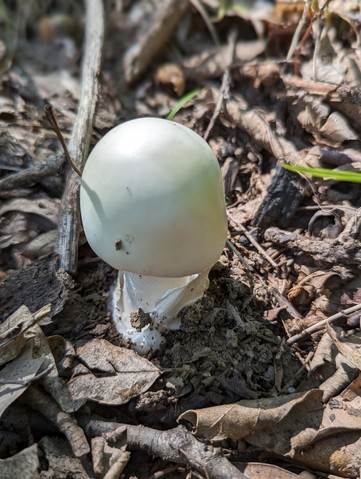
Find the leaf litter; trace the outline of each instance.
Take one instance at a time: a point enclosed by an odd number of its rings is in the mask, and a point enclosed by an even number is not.
[[[92,145],[116,123],[139,116],[165,116],[175,110],[176,120],[205,135],[220,159],[230,217],[228,244],[211,273],[211,286],[200,302],[181,311],[182,330],[167,332],[167,347],[148,358],[140,358],[124,344],[112,324],[106,303],[116,273],[93,255],[80,231],[77,271],[71,275],[58,267],[64,259],[55,253],[59,234],[59,209],[65,184],[69,181],[56,136],[42,116],[45,101],[54,107],[63,136],[68,142],[77,116],[81,89],[82,34],[93,24],[85,14],[91,0],[81,5],[51,3],[15,10],[11,2],[4,2],[2,49],[0,89],[0,413],[0,477],[138,477],[187,477],[292,478],[308,469],[317,477],[360,477],[360,362],[359,185],[300,176],[277,167],[279,161],[298,166],[360,171],[359,33],[358,7],[349,2],[279,2],[249,6],[240,2],[196,1],[104,2],[106,29],[101,70],[101,92],[92,138]],[[177,109],[177,101],[197,87],[197,95]]]

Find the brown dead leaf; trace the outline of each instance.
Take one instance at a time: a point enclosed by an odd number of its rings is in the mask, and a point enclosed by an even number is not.
[[[319,369],[330,363],[335,363],[336,349],[329,335],[325,333],[320,340],[317,346],[317,348],[312,359],[310,363],[310,372],[317,371],[319,374]]]
[[[59,209],[59,200],[47,198],[42,198],[33,200],[24,198],[20,198],[9,201],[3,205],[0,209],[0,216],[11,211],[18,211],[23,213],[39,215],[45,218],[51,222],[55,225],[57,224],[58,213]]]
[[[85,470],[81,459],[77,456],[74,453],[70,446],[64,438],[47,435],[41,438],[39,442],[39,446],[47,461],[48,467],[46,478],[63,478],[69,476],[75,479],[89,479],[89,475]]]
[[[33,444],[33,445],[24,449],[20,452],[11,457],[4,459],[0,459],[0,463],[1,479],[14,479],[14,477],[18,477],[22,479],[35,479],[39,477],[38,472],[39,465],[38,448],[38,444]]]
[[[52,396],[64,412],[71,413],[76,411],[85,404],[87,398],[79,398],[73,397],[66,381],[61,377],[59,375],[56,362],[49,344],[48,340],[38,325],[37,324],[34,328],[36,332],[35,343],[36,348],[34,354],[35,357],[39,356],[44,358],[44,366],[47,367],[52,365],[53,367],[47,376],[42,379],[42,385],[47,392]]]
[[[326,121],[320,129],[320,133],[329,140],[333,144],[340,144],[347,141],[358,140],[358,135],[348,123],[342,114],[338,112],[332,112],[328,117]]]
[[[252,479],[275,479],[273,478],[282,479],[300,479],[300,475],[291,472],[278,466],[270,464],[250,462],[245,464],[241,463],[235,463],[238,469],[245,474],[247,478]]]
[[[32,378],[36,375],[43,362],[44,357],[33,358],[33,343],[30,339],[21,354],[3,368],[0,373],[0,417],[11,403],[13,403],[28,387]],[[5,382],[7,381],[22,381],[23,383],[16,384],[13,382]]]
[[[75,375],[69,382],[68,385],[73,397],[79,399],[84,398],[104,404],[115,405],[119,405],[124,404],[134,397],[148,390],[149,388],[160,375],[159,369],[146,359],[139,356],[133,351],[116,346],[105,340],[92,340],[81,346],[76,347],[76,353],[83,366],[79,375]]]
[[[360,451],[361,447],[360,431],[347,433],[341,433],[316,442],[301,452],[291,453],[287,456],[295,462],[310,469],[321,471],[343,477],[358,478],[361,465]]]
[[[23,305],[13,314],[0,324],[0,366],[14,359],[18,356],[28,340],[36,335],[36,333],[32,328],[40,319],[49,314],[51,308],[50,304],[45,306],[35,313],[31,314],[28,308]]]
[[[34,260],[38,260],[43,259],[55,250],[56,239],[58,232],[56,228],[39,235],[28,243],[22,251],[22,255],[27,258]]]
[[[183,96],[185,89],[185,78],[184,73],[181,68],[177,65],[173,63],[168,63],[160,66],[157,70],[155,74],[154,80],[157,85],[171,86],[173,90],[178,96]]]
[[[277,433],[281,436],[278,424],[288,416],[292,416],[291,412],[299,405],[304,405],[300,409],[307,408],[311,404],[322,410],[321,398],[322,394],[319,390],[312,390],[306,393],[298,393],[280,397],[252,400],[244,400],[234,404],[222,405],[211,408],[207,408],[198,410],[190,410],[180,415],[178,419],[180,422],[185,421],[189,422],[193,425],[195,434],[208,439],[218,440],[229,438],[234,440],[247,439],[256,435],[260,442],[256,443],[261,447],[267,444],[266,436],[270,431],[270,427],[277,425]],[[257,435],[258,431],[262,434]]]
[[[341,394],[342,398],[346,401],[351,401],[357,397],[361,397],[361,372]]]
[[[329,402],[326,406],[322,404],[322,391],[313,389],[305,393],[299,393],[281,397],[247,401],[240,401],[239,403],[185,412],[179,417],[179,421],[187,421],[194,425],[195,433],[209,439],[218,439],[231,438],[237,440],[242,438],[257,449],[288,458],[306,467],[347,477],[356,476],[361,465],[361,443],[360,434],[361,428],[360,397],[355,398],[352,404],[343,401],[341,397]]]
[[[345,340],[340,340],[337,333],[341,331],[341,328],[333,327],[327,323],[327,331],[330,336],[335,344],[340,353],[344,356],[346,360],[357,368],[361,371],[361,338],[360,333],[350,336]]]

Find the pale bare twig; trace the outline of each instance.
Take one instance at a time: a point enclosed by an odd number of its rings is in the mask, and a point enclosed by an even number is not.
[[[289,62],[294,53],[299,42],[302,30],[307,20],[307,16],[310,6],[310,0],[305,0],[304,5],[303,12],[299,22],[294,33],[288,52],[286,59],[286,62]]]
[[[149,454],[164,458],[168,461],[190,466],[201,473],[208,479],[247,479],[247,477],[240,471],[222,454],[220,449],[209,446],[199,441],[189,432],[182,425],[170,430],[161,431],[142,426],[133,426],[127,425],[127,445],[129,449],[139,449],[147,451]]]
[[[229,212],[227,212],[228,217],[232,221],[236,228],[238,228],[244,235],[248,240],[257,250],[271,265],[273,268],[278,269],[278,265],[268,254],[264,249],[255,239],[252,235],[250,235],[244,226],[236,221]]]
[[[37,183],[47,177],[57,174],[60,170],[64,162],[64,158],[62,154],[49,156],[46,161],[35,165],[23,170],[5,177],[0,180],[0,194],[2,197],[4,192],[14,189],[19,188],[29,187]]]
[[[100,69],[104,30],[104,22],[103,5],[101,0],[85,0],[86,12],[85,41],[81,80],[82,89],[76,119],[68,146],[69,153],[77,168],[82,171],[89,149],[98,97],[99,83],[98,78]],[[79,196],[80,180],[73,170],[68,170],[65,190],[63,196],[60,214],[57,244],[57,249],[60,258],[58,266],[66,271],[74,273],[77,269],[78,241],[80,228],[79,211]]]
[[[288,339],[286,343],[290,346],[310,335],[322,329],[327,325],[337,320],[361,310],[361,303],[351,307],[343,310],[307,328],[300,333],[295,335]]]
[[[232,30],[229,36],[229,52],[228,57],[225,61],[226,63],[221,86],[218,97],[216,106],[213,113],[212,117],[205,132],[203,136],[204,139],[207,140],[216,120],[219,115],[224,101],[229,98],[229,93],[231,80],[230,73],[230,68],[233,62],[236,44],[237,34],[236,30]]]
[[[243,256],[228,238],[226,241],[226,243],[227,247],[235,254],[243,265],[251,272],[255,271],[254,270],[254,269]]]

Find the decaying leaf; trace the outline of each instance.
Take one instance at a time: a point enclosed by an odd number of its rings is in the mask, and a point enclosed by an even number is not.
[[[49,373],[42,381],[42,385],[47,392],[54,398],[64,412],[69,413],[77,411],[86,402],[86,398],[74,398],[72,395],[67,383],[63,378],[59,376],[57,366],[51,349],[48,340],[42,331],[40,327],[35,325],[36,335],[35,340],[36,350],[35,354],[44,358],[44,366],[53,366]]]
[[[219,440],[229,438],[236,440],[247,438],[260,432],[266,437],[265,431],[269,431],[271,425],[279,424],[285,418],[290,415],[292,410],[300,405],[302,409],[306,408],[310,401],[313,405],[313,409],[322,409],[321,397],[322,393],[317,390],[312,390],[306,393],[299,393],[273,398],[250,400],[245,400],[235,404],[222,405],[211,408],[207,408],[199,410],[191,410],[184,413],[179,417],[179,421],[189,421],[194,427],[194,433],[202,437],[215,440]],[[280,433],[278,426],[276,431]],[[263,439],[260,444],[263,444]]]
[[[360,399],[358,395],[351,403],[344,401],[341,396],[332,400],[325,406],[322,402],[322,391],[313,389],[305,393],[299,393],[281,397],[258,400],[242,401],[236,404],[218,406],[184,413],[179,417],[179,421],[187,421],[194,425],[196,435],[216,440],[230,438],[237,440],[242,438],[257,449],[288,458],[307,467],[347,477],[355,477],[361,465],[360,438],[361,430]]]
[[[38,476],[39,461],[38,452],[38,448],[37,444],[33,444],[33,445],[29,447],[22,450],[22,451],[15,455],[6,459],[0,459],[0,471],[1,479],[14,479],[14,477],[18,477],[22,479],[35,479],[40,476]]]
[[[13,402],[26,390],[29,385],[29,381],[36,375],[43,362],[44,358],[43,357],[33,358],[33,347],[32,340],[29,340],[21,354],[3,368],[0,372],[0,418],[8,406]],[[16,380],[20,383],[15,383]]]
[[[75,372],[75,376],[69,381],[68,385],[73,397],[76,399],[84,398],[104,404],[119,405],[126,403],[132,398],[148,390],[150,387],[160,375],[159,369],[146,359],[139,356],[133,351],[116,346],[105,340],[91,340],[84,345],[76,347],[76,352],[83,367]]]
[[[250,462],[243,464],[236,464],[238,469],[239,469],[250,479],[275,479],[273,478],[282,479],[300,479],[300,475],[291,472],[278,466],[271,464]]]
[[[76,479],[88,479],[89,475],[84,469],[81,459],[73,454],[73,452],[65,439],[58,437],[44,436],[39,442],[39,446],[47,459],[48,467],[46,478],[60,478],[64,477],[64,471],[72,471],[67,474]]]
[[[340,328],[332,327],[327,324],[327,332],[331,337],[337,348],[340,352],[346,359],[349,362],[356,367],[361,371],[361,338],[360,334],[355,334],[351,337],[350,335],[346,340],[340,340],[337,334]]]
[[[16,358],[29,339],[35,336],[36,332],[32,328],[36,322],[51,312],[51,305],[46,305],[34,314],[31,314],[28,308],[23,305],[13,314],[7,318],[4,322],[0,323],[0,366]]]
[[[31,387],[24,393],[24,400],[29,407],[37,411],[45,417],[59,429],[59,431],[65,435],[73,452],[76,457],[85,457],[90,452],[90,448],[83,430],[78,424],[76,418],[71,414],[63,411],[54,399],[49,395],[43,392],[40,388]]]
[[[8,212],[13,211],[19,211],[23,213],[31,214],[35,214],[41,216],[45,218],[54,224],[57,224],[58,213],[59,207],[59,200],[55,199],[45,198],[33,200],[22,198],[18,198],[20,199],[15,199],[4,204],[0,209],[0,216]]]

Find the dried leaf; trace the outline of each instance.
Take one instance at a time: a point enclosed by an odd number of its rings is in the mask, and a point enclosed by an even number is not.
[[[28,243],[22,252],[22,255],[33,260],[38,260],[44,258],[55,250],[55,244],[57,236],[57,229],[54,229],[39,235],[34,239]]]
[[[330,336],[335,344],[340,353],[344,356],[346,360],[356,367],[361,371],[361,339],[360,335],[353,335],[352,337],[348,337],[346,341],[341,341],[338,337],[337,332],[340,331],[340,328],[332,327],[327,323],[327,331]]]
[[[23,305],[13,314],[0,324],[0,366],[16,358],[28,340],[35,336],[36,332],[31,329],[34,324],[50,312],[51,306],[47,305],[42,308],[34,314],[31,314],[28,308]]]
[[[320,133],[330,141],[330,142],[338,144],[348,141],[354,141],[358,140],[358,134],[354,130],[348,123],[342,114],[338,112],[332,112],[326,121],[320,129]]]
[[[34,214],[42,216],[56,225],[58,216],[59,206],[59,200],[55,199],[46,198],[36,199],[32,200],[24,198],[18,198],[10,201],[4,204],[0,209],[0,216],[11,211],[18,211],[23,213],[27,213]]]
[[[37,444],[33,444],[33,445],[29,447],[24,449],[20,452],[11,457],[4,459],[0,459],[0,471],[1,479],[13,479],[16,477],[23,479],[35,479],[39,477],[38,472],[39,465],[38,448]]]
[[[44,367],[54,366],[42,381],[42,384],[44,388],[55,400],[64,412],[71,413],[76,411],[85,404],[87,398],[73,398],[67,383],[63,378],[59,377],[57,366],[47,338],[42,331],[40,327],[37,324],[34,329],[36,330],[36,354],[44,358]]]
[[[291,472],[278,466],[270,464],[262,463],[249,462],[244,464],[240,463],[236,463],[237,468],[241,470],[245,474],[247,478],[252,479],[275,479],[273,478],[282,479],[300,479],[300,475]]]
[[[322,394],[319,390],[312,390],[306,393],[300,393],[274,398],[251,400],[243,400],[238,403],[218,406],[204,409],[187,411],[178,418],[181,423],[184,420],[193,424],[195,434],[209,439],[218,440],[228,438],[236,440],[249,437],[259,432],[266,438],[267,431],[273,426],[277,425],[286,417],[291,414],[292,410],[300,405],[307,409],[309,403],[316,404],[318,409],[322,408],[321,398]],[[261,448],[264,441],[262,439],[259,444]],[[277,427],[277,434],[281,435],[278,426]]]
[[[132,398],[148,390],[149,388],[160,375],[160,371],[150,362],[146,359],[139,356],[133,351],[115,346],[105,340],[93,340],[88,342],[83,346],[76,348],[77,355],[84,368],[81,370],[79,375],[75,376],[69,381],[68,385],[73,397],[79,399],[84,398],[104,404],[119,405],[124,404]]]
[[[345,401],[340,397],[333,400],[325,406],[321,402],[322,391],[312,390],[305,393],[292,394],[288,396],[251,401],[241,401],[236,404],[225,405],[193,411],[188,411],[179,417],[179,421],[187,420],[194,425],[196,434],[215,439],[231,438],[236,439],[242,438],[259,450],[281,455],[307,467],[347,477],[357,476],[361,463],[360,445],[361,417],[360,411],[361,401],[359,395],[352,402]]]
[[[44,358],[43,357],[33,358],[32,352],[33,350],[33,346],[32,341],[29,340],[21,355],[12,361],[3,368],[0,373],[0,417],[9,405],[13,402],[26,390],[29,385],[29,381],[36,375],[43,362]],[[23,381],[23,384],[8,383],[5,381]]]

